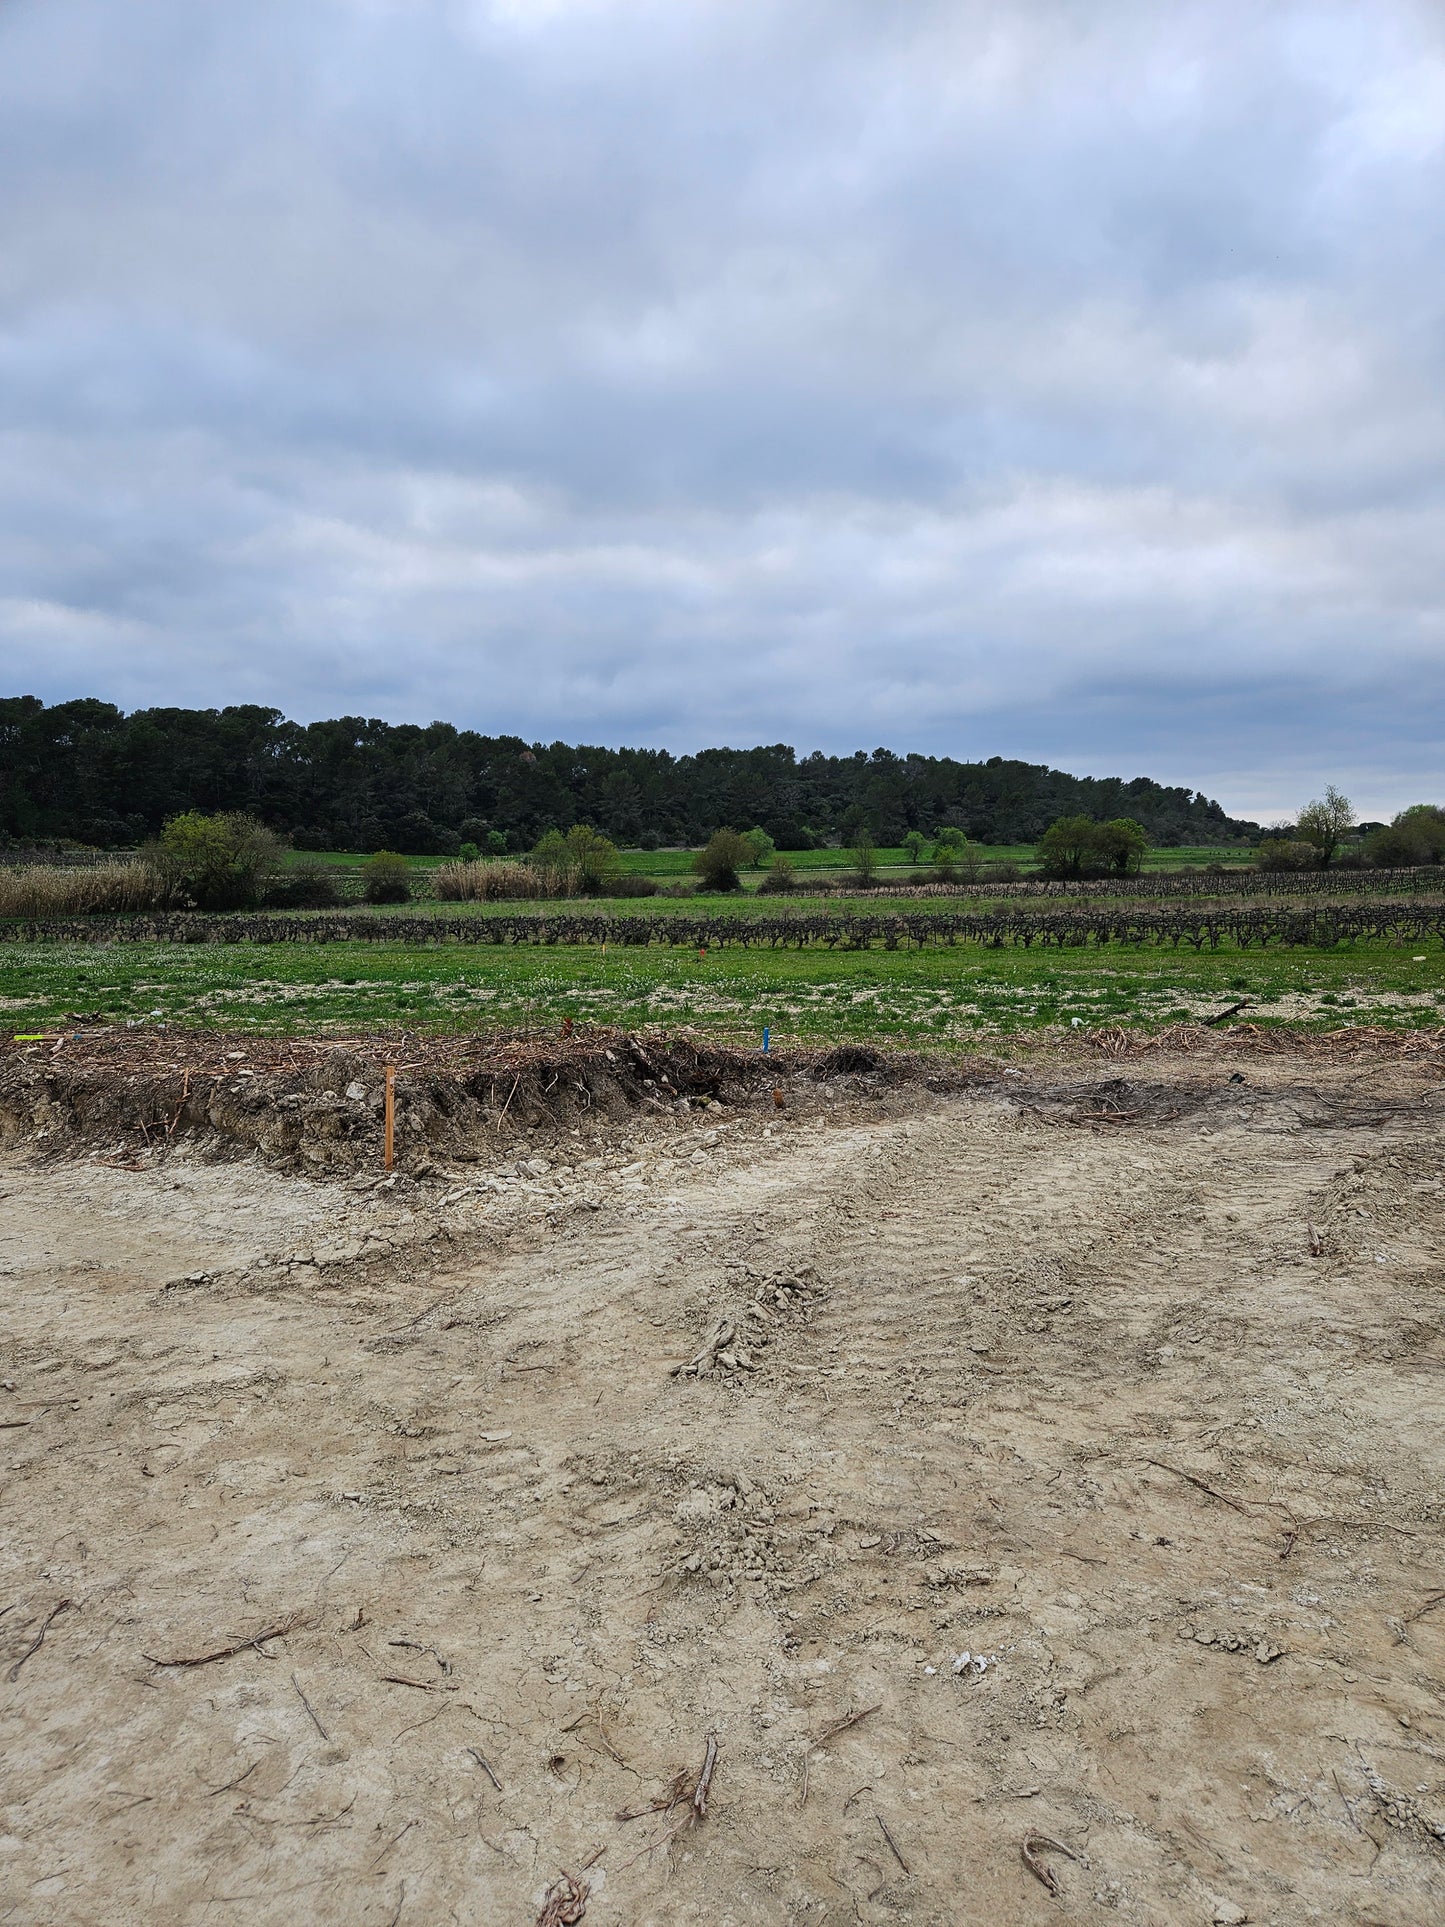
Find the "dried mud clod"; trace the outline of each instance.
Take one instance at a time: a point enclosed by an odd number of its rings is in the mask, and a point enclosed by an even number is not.
[[[797,1321],[805,1322],[825,1293],[817,1273],[810,1268],[798,1273],[780,1273],[760,1280],[754,1297],[736,1310],[719,1315],[699,1350],[688,1360],[671,1368],[671,1377],[705,1378],[719,1372],[731,1375],[756,1372],[761,1354],[773,1341],[779,1330]]]

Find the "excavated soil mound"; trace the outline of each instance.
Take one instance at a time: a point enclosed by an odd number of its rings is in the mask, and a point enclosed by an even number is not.
[[[478,1038],[398,1035],[320,1042],[203,1032],[113,1032],[15,1043],[0,1060],[0,1144],[34,1137],[54,1149],[113,1148],[154,1154],[181,1141],[219,1159],[258,1153],[277,1170],[340,1175],[377,1163],[381,1155],[386,1067],[395,1071],[395,1140],[398,1167],[422,1175],[441,1161],[470,1161],[490,1155],[500,1139],[543,1125],[559,1128],[712,1101],[783,1100],[783,1088],[804,1082],[881,1084],[917,1076],[938,1089],[957,1081],[955,1074],[853,1046],[828,1052],[756,1053],[678,1036],[642,1039],[626,1032],[591,1030],[563,1038]]]

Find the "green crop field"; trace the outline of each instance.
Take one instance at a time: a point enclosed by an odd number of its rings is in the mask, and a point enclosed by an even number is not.
[[[859,1040],[953,1048],[993,1036],[1112,1024],[1151,1026],[1211,1014],[1248,995],[1250,1021],[1328,1028],[1354,1022],[1409,1027],[1445,1022],[1445,954],[1379,942],[1319,950],[1164,952],[1114,946],[1044,952],[971,948],[856,952],[730,950],[698,955],[688,949],[492,948],[364,943],[285,945],[42,944],[0,948],[0,1017],[8,1034],[50,1029],[81,1019],[281,1032],[348,1032],[394,1026],[471,1030],[559,1024],[563,1018],[628,1026],[689,1026],[746,1042],[768,1024],[780,1040]]]
[[[1254,855],[1250,848],[1198,846],[1148,850],[1143,863],[1146,873],[1198,868],[1217,862],[1232,868],[1247,867]],[[663,884],[692,879],[695,851],[686,849],[624,849],[619,856],[623,874],[649,877]],[[854,868],[853,854],[843,847],[782,853],[797,871],[843,872]],[[929,863],[912,864],[903,848],[879,848],[875,853],[878,866],[892,880],[925,880]],[[1010,863],[1029,873],[1036,867],[1036,852],[1032,845],[991,846],[975,845],[971,847],[986,864]],[[294,852],[293,861],[319,862],[345,873],[359,873],[366,853]],[[422,875],[449,859],[437,856],[414,856],[406,859]],[[742,879],[745,888],[757,889],[767,871],[747,870]]]

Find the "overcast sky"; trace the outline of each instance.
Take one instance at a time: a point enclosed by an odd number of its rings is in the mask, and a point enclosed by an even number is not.
[[[3,693],[97,694],[124,705],[265,702],[303,719],[347,712],[607,743],[920,749],[1186,782],[1263,819],[1338,781],[1371,816],[1444,792],[1445,7],[1399,0],[490,0],[0,0],[0,644]]]

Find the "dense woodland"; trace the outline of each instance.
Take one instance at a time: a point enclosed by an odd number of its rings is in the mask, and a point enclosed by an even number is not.
[[[879,750],[843,756],[798,755],[785,744],[678,756],[662,750],[529,743],[515,736],[486,736],[439,722],[423,727],[349,716],[302,726],[262,706],[123,711],[95,698],[50,705],[28,696],[0,700],[0,841],[14,846],[64,838],[99,847],[131,846],[186,810],[251,812],[303,848],[446,855],[497,830],[512,849],[529,849],[546,830],[588,821],[622,845],[699,844],[718,826],[764,827],[784,850],[855,837],[864,829],[880,844],[897,844],[907,832],[956,825],[978,842],[1033,843],[1058,816],[1132,817],[1158,846],[1232,843],[1258,834],[1199,793],[1150,781],[1085,778],[997,756],[975,763]]]

